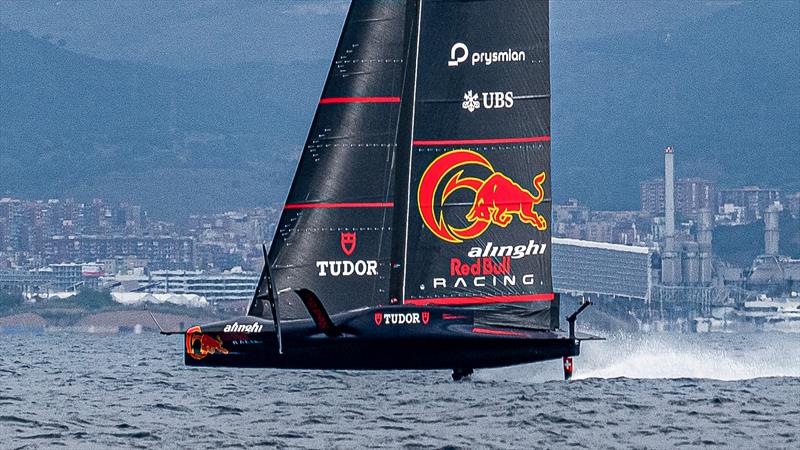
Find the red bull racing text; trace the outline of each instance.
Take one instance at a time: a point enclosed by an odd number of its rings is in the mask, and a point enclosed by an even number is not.
[[[541,257],[546,254],[547,246],[530,239],[528,245],[496,245],[491,241],[480,247],[471,247],[466,257],[452,257],[449,261],[449,276],[434,276],[430,286],[434,289],[461,288],[475,288],[509,286],[536,286],[540,281],[533,273],[523,274],[514,273],[513,267],[518,260],[528,257]]]

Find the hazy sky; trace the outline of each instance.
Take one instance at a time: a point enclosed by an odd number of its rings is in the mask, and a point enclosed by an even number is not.
[[[59,0],[17,1],[0,0],[0,21],[13,29],[29,29],[35,36],[51,35],[55,40],[64,39],[66,48],[101,58],[142,61],[164,65],[188,67],[226,64],[269,59],[288,60],[330,59],[349,4],[348,0],[184,1],[153,1],[119,0],[93,1]],[[662,30],[666,33],[684,23],[701,18],[739,2],[733,1],[665,1],[553,0],[551,4],[553,40],[570,40],[617,33],[621,31],[647,29]],[[797,0],[787,0],[787,8],[797,4]]]

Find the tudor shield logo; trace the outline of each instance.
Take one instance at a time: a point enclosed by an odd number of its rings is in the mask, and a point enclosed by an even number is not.
[[[422,312],[421,313],[421,318],[424,325],[427,325],[429,322],[430,317],[430,313],[426,311]]]
[[[340,237],[340,243],[342,251],[344,252],[346,256],[352,256],[356,249],[356,239],[357,237],[355,232],[341,232]]]
[[[482,234],[492,225],[507,227],[515,217],[520,221],[527,224],[540,231],[547,230],[547,221],[534,208],[544,200],[544,183],[547,175],[543,171],[532,179],[533,192],[525,188],[501,172],[496,170],[484,156],[471,150],[461,149],[448,152],[438,157],[427,167],[420,181],[417,198],[420,215],[426,227],[437,237],[448,242],[457,243],[476,238]],[[450,195],[459,190],[471,191],[474,195],[471,208],[465,217],[468,225],[462,228],[454,227],[446,222],[443,211],[444,204]],[[470,167],[481,169],[488,174],[485,178],[464,176],[464,170]]]
[[[383,320],[383,314],[380,312],[376,312],[374,315],[374,320],[376,324],[376,325],[380,326]]]

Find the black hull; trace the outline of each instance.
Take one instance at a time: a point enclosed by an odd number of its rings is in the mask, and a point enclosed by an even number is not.
[[[209,325],[196,332],[188,332],[185,359],[186,365],[195,366],[308,369],[344,369],[363,370],[489,368],[528,363],[579,355],[580,341],[554,331],[480,327],[474,324],[473,317],[462,310],[440,308],[389,307],[365,309],[335,317],[334,321],[341,323],[341,335],[330,337],[319,331],[312,320],[283,323],[283,353],[279,355],[277,339],[270,322],[250,317],[241,318],[237,321]],[[257,323],[263,330],[257,333],[223,332],[224,326],[234,324],[240,325]],[[387,324],[390,316],[418,319],[424,312],[428,320],[409,324]],[[204,335],[214,347],[219,343],[218,349],[202,351],[196,342]],[[378,325],[376,317],[379,315],[386,318]]]
[[[390,345],[376,341],[328,342],[311,339],[301,342],[285,342],[287,349],[279,356],[274,346],[264,346],[240,353],[224,355],[212,355],[202,360],[196,360],[187,354],[185,360],[187,365],[192,366],[344,370],[375,370],[481,368],[500,367],[548,360],[578,355],[580,351],[579,342],[566,339],[534,339],[512,342],[507,339],[490,339],[478,341],[467,339],[459,339],[435,341],[410,338],[401,343],[394,342]]]

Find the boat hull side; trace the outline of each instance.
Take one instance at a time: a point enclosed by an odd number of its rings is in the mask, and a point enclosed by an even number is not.
[[[278,353],[278,343],[271,321],[250,317],[192,328],[186,333],[185,363],[191,366],[251,367],[308,369],[437,369],[498,367],[575,356],[580,353],[580,341],[555,331],[485,327],[477,324],[472,312],[453,308],[426,308],[403,306],[370,308],[342,314],[333,318],[338,325],[335,335],[325,334],[310,320],[285,322],[282,327],[282,353]]]

